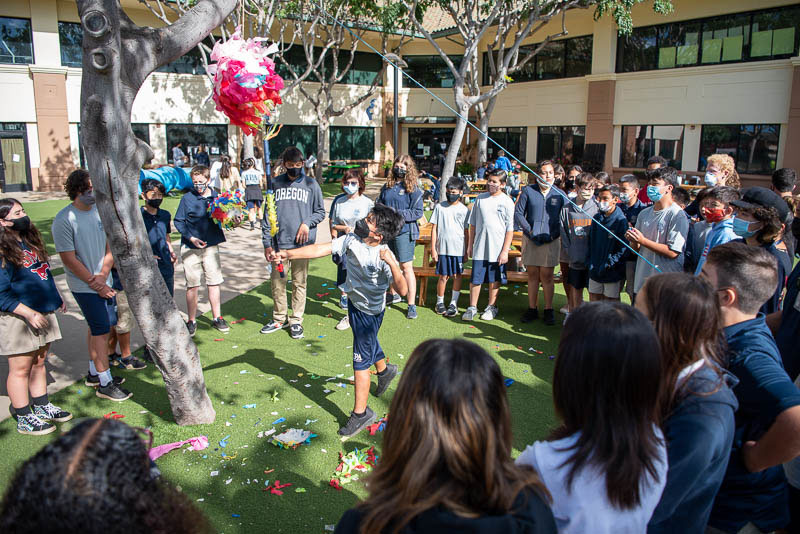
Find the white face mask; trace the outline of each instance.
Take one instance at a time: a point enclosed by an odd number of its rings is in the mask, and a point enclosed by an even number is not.
[[[612,206],[611,202],[605,201],[600,201],[598,205],[601,212],[605,213],[611,210]]]
[[[630,200],[630,198],[629,194],[625,193],[621,193],[620,196],[620,200],[625,203],[628,203]]]
[[[349,195],[352,195],[358,192],[359,188],[358,185],[349,184],[345,184],[343,187],[344,191]]]
[[[592,198],[593,194],[593,190],[585,190],[581,189],[580,191],[580,195],[583,200],[588,200]]]
[[[706,172],[705,176],[704,177],[704,183],[708,186],[712,187],[717,185],[718,181],[718,179],[714,174],[710,172]]]
[[[488,192],[492,194],[496,193],[501,190],[501,185],[492,183],[488,183],[487,186]]]

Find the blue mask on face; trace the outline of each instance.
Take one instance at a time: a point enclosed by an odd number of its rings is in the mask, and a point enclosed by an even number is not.
[[[647,186],[647,195],[649,199],[655,203],[659,201],[664,195],[661,191],[659,186]]]
[[[746,221],[735,216],[733,219],[732,231],[739,237],[746,238],[754,236],[759,230],[752,230],[750,229],[753,224],[757,224],[756,222]]]
[[[718,181],[717,177],[713,174],[707,171],[704,177],[704,184],[710,187],[713,187],[717,185]]]

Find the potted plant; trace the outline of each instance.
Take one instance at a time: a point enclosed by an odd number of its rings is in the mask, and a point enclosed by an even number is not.
[[[382,170],[383,169],[384,173],[384,177],[388,177],[393,165],[393,161],[386,159],[381,165]]]

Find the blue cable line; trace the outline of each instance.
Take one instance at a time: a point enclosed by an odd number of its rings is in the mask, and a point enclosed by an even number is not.
[[[511,152],[496,141],[453,108],[438,96],[424,86],[404,70],[399,68],[396,64],[362,38],[353,32],[352,29],[327,11],[322,5],[315,2],[317,7],[336,24],[348,31],[351,36],[361,42],[394,68],[398,70],[407,78],[452,112],[474,130],[507,154],[523,168],[533,175],[540,185],[549,185],[545,180]],[[591,219],[614,238],[661,274],[661,269],[652,263],[624,240],[620,238],[604,225],[595,219],[569,198],[563,191],[556,187],[551,187],[557,192],[568,202],[579,211]]]

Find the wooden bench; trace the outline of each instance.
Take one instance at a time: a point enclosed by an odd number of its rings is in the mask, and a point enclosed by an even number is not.
[[[418,306],[425,306],[428,278],[439,276],[435,273],[435,266],[425,266],[423,267],[414,267],[414,273],[417,280]],[[507,280],[510,282],[522,283],[527,282],[527,272],[511,271],[506,271]],[[468,286],[471,275],[471,269],[465,268],[462,274],[463,279]]]

